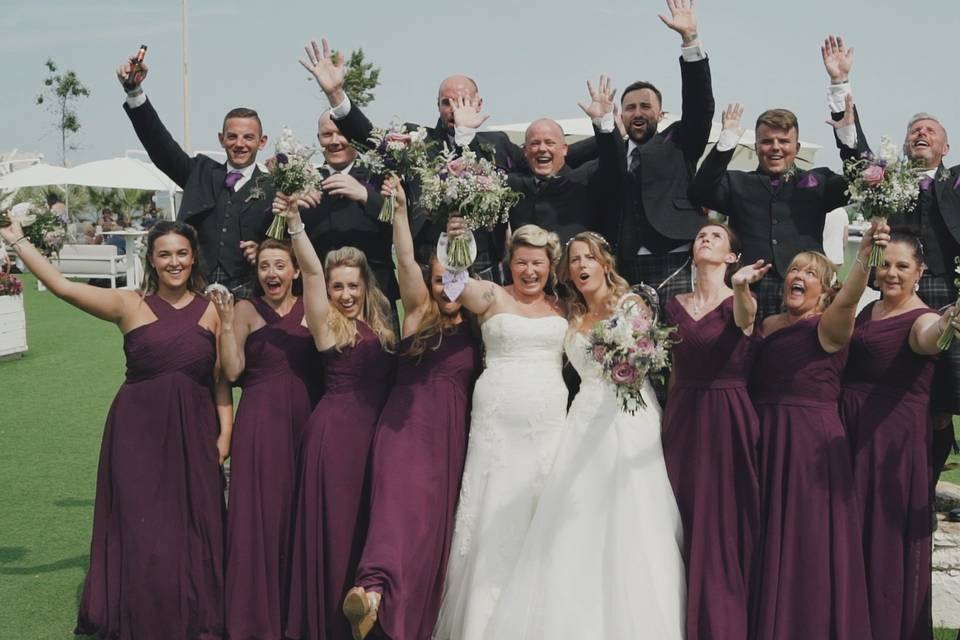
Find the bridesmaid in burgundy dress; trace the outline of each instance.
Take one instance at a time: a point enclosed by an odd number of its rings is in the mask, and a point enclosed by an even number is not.
[[[894,232],[885,253],[885,263],[877,268],[876,275],[883,297],[860,312],[852,339],[848,364],[844,374],[841,413],[853,450],[853,467],[859,515],[863,523],[863,545],[871,621],[875,640],[927,640],[932,637],[931,602],[931,558],[932,542],[930,481],[932,432],[930,409],[930,391],[938,339],[950,316],[939,316],[918,298],[915,287],[924,269],[921,242],[908,230]]]
[[[785,274],[784,300],[786,312],[765,318],[749,389],[760,420],[760,476],[763,541],[758,561],[753,602],[751,637],[757,640],[862,640],[871,636],[861,539],[862,527],[857,513],[849,446],[839,414],[838,400],[858,303],[867,283],[867,269],[853,268],[839,293],[834,289],[835,267],[823,254],[804,251],[794,258]],[[885,244],[888,228],[875,223],[859,247],[857,262],[865,265],[874,242]]]
[[[384,197],[395,196],[394,233],[401,298],[405,309],[397,381],[379,419],[373,447],[370,528],[353,587],[342,605],[356,640],[364,639],[376,621],[379,634],[392,640],[418,640],[430,637],[439,608],[467,444],[470,389],[479,365],[479,347],[459,302],[451,302],[443,292],[443,266],[435,259],[431,260],[428,283],[415,257],[405,195],[398,181],[393,177],[384,184]]]
[[[665,303],[666,322],[677,327],[677,344],[672,348],[673,368],[663,423],[662,443],[667,470],[683,521],[687,587],[686,639],[691,640],[747,638],[750,567],[759,538],[760,514],[757,451],[760,431],[757,416],[746,389],[756,341],[752,337],[757,306],[748,285],[758,281],[771,267],[761,261],[738,270],[740,241],[725,224],[706,224],[698,233],[692,245],[692,259],[697,271],[694,292],[676,296]]]
[[[230,495],[227,524],[226,588],[226,627],[230,638],[281,640],[286,609],[285,594],[289,576],[289,539],[296,474],[296,451],[300,435],[318,397],[317,353],[305,322],[302,299],[294,295],[292,286],[299,273],[289,244],[271,239],[261,242],[256,253],[257,285],[256,297],[233,304],[231,295],[210,294],[222,319],[218,339],[222,369],[229,380],[239,381],[243,391],[237,410],[232,442]]]
[[[368,462],[375,426],[393,382],[395,337],[392,327],[389,301],[381,291],[362,251],[348,246],[329,252],[323,266],[306,234],[297,206],[279,193],[274,202],[274,211],[285,215],[303,280],[305,319],[324,366],[324,394],[306,423],[299,452],[297,490],[291,552],[291,574],[286,635],[294,639],[345,640],[351,638],[350,626],[340,610],[345,593],[351,588],[366,534],[369,504]]]
[[[214,308],[201,295],[204,284],[200,269],[194,269],[198,253],[196,231],[181,222],[158,222],[148,235],[146,274],[143,293],[118,289],[105,289],[67,280],[25,239],[17,222],[0,229],[0,236],[11,245],[32,273],[55,295],[94,316],[117,324],[122,333],[127,363],[126,380],[118,392],[106,420],[98,472],[89,568],[81,597],[75,633],[127,640],[207,640],[223,638],[223,507],[220,465],[228,454],[233,419],[229,385],[216,374],[216,333],[220,323]]]

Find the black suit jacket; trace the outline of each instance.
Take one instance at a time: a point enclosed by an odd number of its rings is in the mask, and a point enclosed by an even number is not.
[[[539,181],[530,173],[511,173],[508,177],[509,186],[523,195],[510,212],[510,224],[513,231],[526,224],[535,224],[557,234],[563,244],[579,232],[588,230],[600,231],[605,203],[611,192],[615,191],[618,184],[620,156],[619,134],[615,131],[605,134],[595,130],[595,137],[600,153],[600,157],[574,168],[565,166],[551,178]]]
[[[772,187],[770,177],[757,171],[726,170],[735,150],[718,151],[715,147],[707,156],[691,183],[690,196],[693,201],[727,216],[729,223],[742,242],[742,264],[748,264],[760,259],[773,263],[776,271],[782,278],[794,256],[801,251],[823,251],[822,242],[824,219],[828,212],[849,203],[846,178],[826,168],[815,168],[808,171],[798,170],[789,180],[781,181],[779,188]],[[870,150],[857,118],[857,149],[849,149],[836,139],[842,160],[848,160]]]
[[[900,213],[890,217],[888,221],[891,227],[906,226],[919,236],[924,244],[926,264],[930,274],[953,279],[955,266],[954,259],[960,252],[960,164],[949,169],[941,165],[938,169],[927,193],[921,193],[917,206],[914,211],[907,214]]]
[[[689,184],[707,144],[715,109],[710,68],[708,59],[688,63],[680,57],[682,87],[682,113],[679,121],[660,131],[640,147],[640,167],[635,173],[627,171],[627,142],[622,142],[618,167],[621,176],[618,195],[607,200],[602,232],[616,249],[620,261],[634,260],[638,250],[646,244],[640,232],[640,215],[644,215],[655,231],[670,240],[691,240],[704,221],[698,209],[690,202],[688,194]]]
[[[378,190],[368,182],[369,174],[364,170],[353,165],[348,173],[365,185],[367,190],[367,203],[361,203],[339,196],[324,194],[318,207],[300,210],[307,234],[322,261],[330,250],[352,245],[364,252],[382,290],[393,302],[399,298],[399,291],[395,275],[392,257],[392,225],[378,220],[383,201]]]
[[[264,239],[272,218],[271,206],[274,193],[270,179],[256,168],[247,184],[234,196],[244,198],[240,213],[239,236],[235,226],[223,224],[224,181],[227,173],[226,165],[203,155],[189,156],[173,138],[163,124],[151,103],[148,99],[145,104],[133,109],[125,103],[124,108],[144,148],[155,165],[183,189],[183,196],[177,219],[192,225],[198,231],[201,263],[206,275],[216,268],[222,242],[227,246],[236,247],[224,267],[231,276],[240,279],[252,277],[252,269],[239,250],[239,242],[248,240],[259,242]],[[263,195],[259,197],[248,197],[254,186],[260,186]]]

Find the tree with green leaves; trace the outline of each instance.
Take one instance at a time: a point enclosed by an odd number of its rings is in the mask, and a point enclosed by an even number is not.
[[[379,84],[380,69],[372,64],[366,61],[364,52],[362,48],[352,51],[346,65],[344,81],[344,90],[353,104],[362,107],[369,105],[374,99],[373,91]],[[338,51],[337,56],[341,55]]]
[[[61,162],[65,167],[67,150],[76,150],[76,145],[68,144],[68,138],[78,132],[81,127],[75,105],[80,98],[89,96],[89,91],[79,80],[74,71],[68,71],[58,74],[58,67],[52,59],[48,59],[45,64],[50,74],[44,79],[44,88],[36,99],[36,105],[43,105],[54,114],[55,126],[60,133],[61,141]]]

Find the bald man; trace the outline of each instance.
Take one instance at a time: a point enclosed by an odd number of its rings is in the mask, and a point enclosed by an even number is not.
[[[428,140],[435,143],[433,153],[440,153],[445,146],[454,149],[470,149],[480,157],[489,159],[505,172],[525,167],[524,157],[520,149],[502,132],[476,130],[487,118],[480,113],[483,102],[475,82],[467,76],[455,75],[444,79],[439,88],[437,97],[438,121],[434,127],[425,127]],[[333,120],[347,139],[364,145],[374,127],[360,109],[351,103],[343,88],[345,73],[343,56],[333,59],[327,42],[324,38],[321,45],[315,42],[306,47],[307,60],[300,59],[301,64],[313,74],[330,103]],[[502,283],[502,276],[497,251],[504,241],[499,236],[503,229],[492,231],[479,231],[474,233],[479,253],[472,269],[480,277]],[[417,258],[421,264],[427,264],[434,251],[443,227],[430,221],[414,204],[413,218],[412,222]],[[416,185],[409,185],[411,200],[416,200]],[[417,128],[422,125],[407,123],[407,128]],[[462,122],[455,122],[455,114]]]
[[[598,159],[575,168],[566,164],[569,148],[564,139],[564,132],[558,123],[548,118],[542,118],[530,124],[525,134],[524,154],[530,173],[511,173],[508,179],[509,186],[524,195],[510,213],[510,227],[516,229],[525,224],[535,224],[558,234],[563,244],[582,230],[600,231],[602,226],[600,217],[605,199],[616,193],[621,140],[614,132],[611,110],[607,131],[598,126],[595,130],[600,155]]]

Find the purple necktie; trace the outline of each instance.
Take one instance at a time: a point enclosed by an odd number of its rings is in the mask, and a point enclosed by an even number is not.
[[[237,182],[243,177],[243,172],[234,170],[229,172],[226,176],[224,180],[224,184],[228,189],[233,190]]]
[[[928,175],[924,175],[920,180],[919,184],[921,191],[927,191],[930,187],[933,182],[933,178]]]

